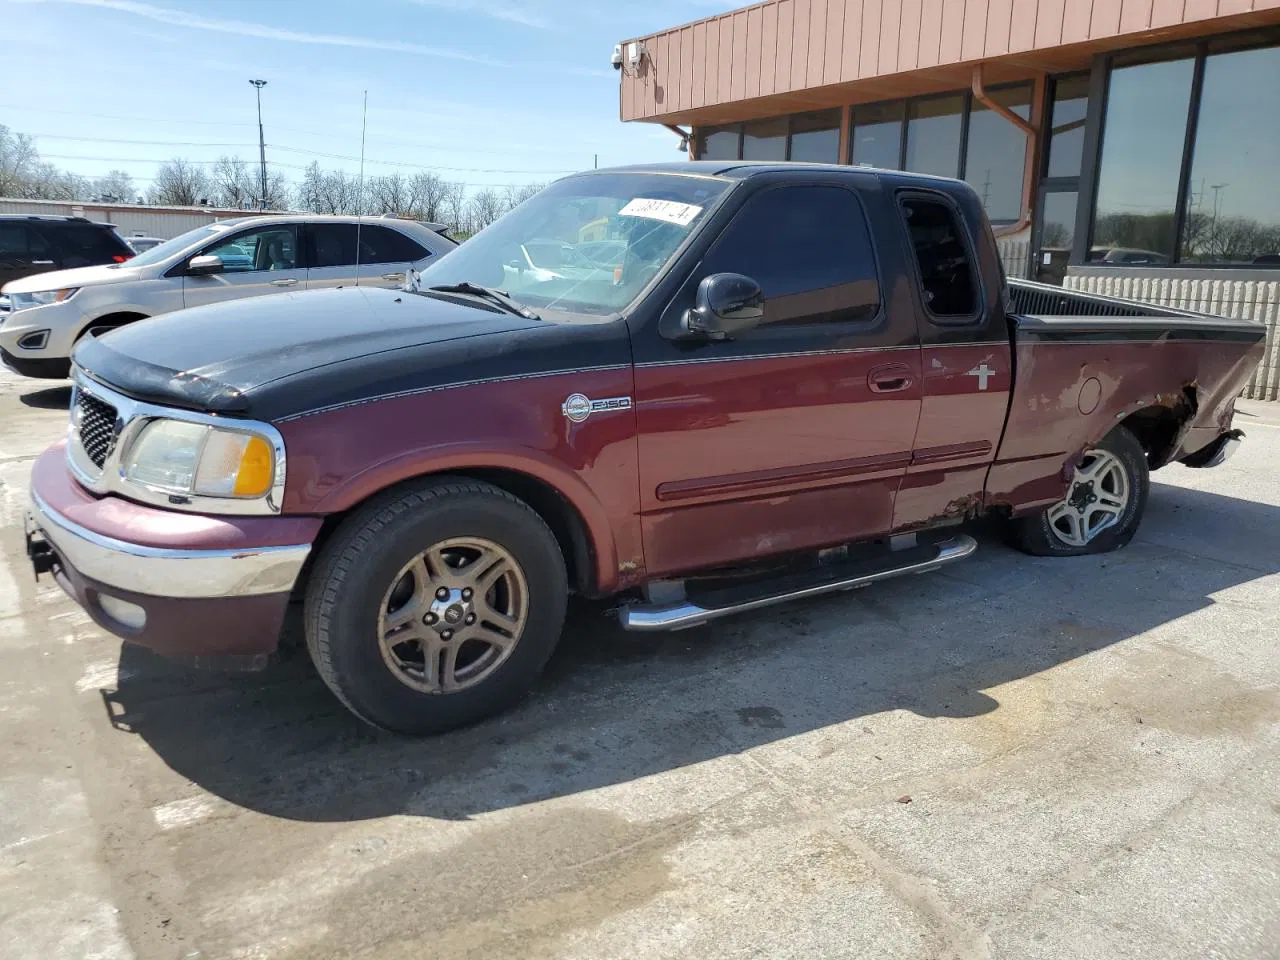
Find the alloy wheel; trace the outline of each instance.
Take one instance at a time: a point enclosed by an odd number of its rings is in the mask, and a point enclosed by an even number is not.
[[[521,637],[527,620],[529,591],[524,572],[511,554],[498,544],[482,538],[453,538],[438,543],[418,555],[402,568],[383,597],[376,628],[383,659],[398,680],[417,691],[432,694],[457,692],[481,683],[510,657]]]
[[[1113,453],[1100,449],[1088,450],[1075,472],[1066,498],[1047,510],[1049,528],[1057,539],[1068,546],[1085,547],[1105,530],[1119,523],[1130,501],[1131,487],[1129,476],[1122,461]]]

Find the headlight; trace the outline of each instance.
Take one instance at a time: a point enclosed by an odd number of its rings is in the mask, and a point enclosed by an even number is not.
[[[255,433],[175,420],[155,419],[145,426],[126,452],[121,464],[124,479],[152,489],[174,494],[246,499],[265,497],[271,490],[275,479],[275,455],[269,440]]]
[[[54,290],[19,293],[12,293],[8,295],[11,303],[11,310],[15,311],[36,306],[63,302],[69,299],[77,293],[80,288],[63,288]]]

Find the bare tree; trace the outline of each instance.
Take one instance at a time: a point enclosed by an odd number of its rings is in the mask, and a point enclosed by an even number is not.
[[[208,199],[212,191],[210,179],[202,167],[178,157],[160,164],[149,195],[150,202],[159,204],[192,206]]]
[[[456,230],[463,230],[466,217],[466,199],[465,184],[457,181],[450,181],[443,184],[440,206],[440,215],[446,223]]]
[[[114,168],[105,175],[94,180],[91,189],[92,199],[108,202],[134,203],[138,198],[137,189],[131,175],[124,171]]]
[[[0,125],[0,196],[25,196],[28,184],[34,175],[36,166],[39,162],[39,156],[34,140],[30,136],[14,132],[4,125]]]
[[[414,215],[420,219],[431,222],[439,222],[447,216],[446,206],[449,184],[434,172],[421,172],[414,175],[409,182],[411,205]]]
[[[306,210],[324,214],[355,214],[359,207],[359,184],[357,179],[340,170],[328,171],[321,169],[318,163],[314,161],[307,167],[297,193],[298,205]]]
[[[476,233],[482,230],[498,219],[504,213],[504,200],[494,189],[486,188],[474,194],[467,203],[467,227],[469,232]]]
[[[504,189],[502,197],[503,212],[508,212],[516,207],[542,190],[546,184],[540,183],[531,183],[520,185],[507,185]]]
[[[257,206],[258,196],[260,188],[257,172],[250,170],[246,162],[238,156],[220,156],[211,169],[211,179],[212,199],[218,206],[240,209],[250,209]]]
[[[390,214],[400,216],[416,215],[413,202],[412,183],[398,172],[389,175],[376,177],[369,179],[366,186],[366,209],[373,214]]]

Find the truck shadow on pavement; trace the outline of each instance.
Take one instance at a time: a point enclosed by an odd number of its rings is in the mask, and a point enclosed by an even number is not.
[[[19,399],[23,405],[31,408],[49,410],[69,410],[71,395],[71,388],[70,384],[64,384],[20,394]]]
[[[887,742],[883,712],[903,709],[927,718],[972,718],[1000,710],[998,685],[1037,674],[1215,604],[1214,595],[1280,570],[1280,507],[1156,483],[1144,525],[1133,545],[1115,554],[1071,560],[1032,559],[1005,547],[991,530],[980,530],[981,548],[975,557],[938,574],[886,582],[855,593],[789,605],[677,634],[642,635],[622,633],[601,604],[574,604],[564,640],[532,695],[507,714],[463,731],[417,741],[372,731],[347,713],[327,691],[300,650],[259,675],[198,674],[126,644],[120,658],[118,690],[103,693],[117,729],[141,736],[172,769],[218,797],[261,813],[305,821],[345,821],[404,814],[456,819],[629,781],[863,718],[838,733]]]

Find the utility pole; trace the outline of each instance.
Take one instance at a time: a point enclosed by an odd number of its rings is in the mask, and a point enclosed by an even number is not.
[[[265,211],[267,207],[267,171],[265,157],[265,144],[262,121],[261,108],[261,90],[268,82],[264,80],[254,79],[249,81],[256,89],[260,147],[260,194],[259,203],[260,209]]]
[[[598,154],[593,154],[593,169],[598,169]]]

